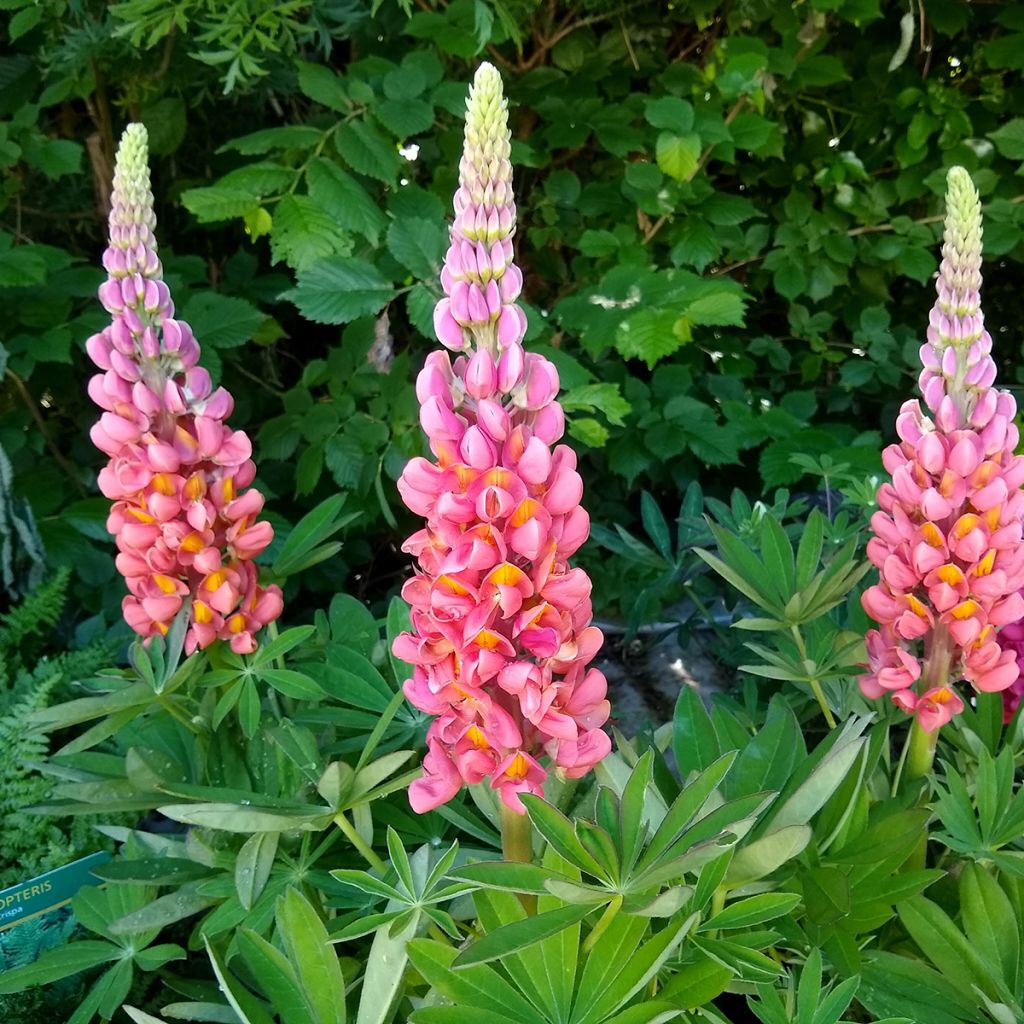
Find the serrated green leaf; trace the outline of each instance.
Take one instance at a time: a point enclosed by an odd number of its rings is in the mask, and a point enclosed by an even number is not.
[[[306,318],[319,323],[336,324],[347,323],[366,315],[375,314],[394,297],[395,291],[373,264],[359,258],[336,256],[319,261],[298,274],[296,287],[283,293],[281,297],[292,301]]]

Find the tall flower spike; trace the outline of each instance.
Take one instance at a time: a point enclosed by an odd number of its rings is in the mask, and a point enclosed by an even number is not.
[[[467,104],[464,149],[460,165],[459,187],[454,196],[455,217],[450,233],[451,240],[440,279],[446,296],[436,307],[435,324],[439,340],[456,353],[470,349],[474,343],[496,357],[498,350],[522,341],[526,328],[526,316],[516,302],[522,287],[522,275],[513,262],[512,238],[516,223],[516,209],[513,196],[507,107],[498,71],[486,62],[477,71]]]
[[[604,675],[589,666],[604,638],[591,621],[590,578],[567,562],[589,535],[589,517],[581,506],[582,484],[572,449],[557,443],[564,430],[556,367],[540,355],[524,352],[525,316],[516,302],[523,280],[511,252],[515,221],[506,105],[497,71],[486,63],[477,72],[469,97],[459,188],[454,199],[455,218],[442,278],[445,295],[434,316],[440,341],[460,355],[453,362],[446,351],[431,352],[416,382],[422,421],[435,460],[416,458],[408,463],[397,486],[407,506],[427,522],[402,548],[417,558],[419,571],[402,589],[411,610],[412,631],[396,638],[393,653],[416,667],[403,688],[412,705],[436,717],[429,729],[423,776],[409,787],[413,810],[425,812],[451,799],[463,785],[489,780],[508,808],[523,813],[520,792],[540,793],[551,766],[565,777],[581,777],[610,751],[610,741],[601,728],[609,714]]]
[[[964,708],[953,684],[962,677],[978,691],[997,692],[1011,687],[1018,678],[1016,647],[996,631],[1024,615],[1024,548],[1021,543],[1024,514],[1024,459],[1014,454],[1019,437],[1014,421],[1016,406],[1011,394],[993,389],[996,370],[980,306],[982,228],[979,197],[967,172],[958,166],[949,171],[943,254],[926,342],[922,347],[920,386],[931,417],[924,414],[916,400],[903,404],[896,425],[901,442],[884,450],[883,463],[893,479],[880,487],[867,556],[879,569],[880,581],[863,594],[863,607],[881,626],[866,635],[871,671],[860,680],[864,695],[875,698],[887,693],[898,706],[915,715],[923,730],[932,732]]]
[[[253,560],[273,538],[270,523],[257,521],[264,499],[255,488],[242,492],[256,475],[248,437],[225,426],[234,404],[225,388],[213,389],[209,374],[198,365],[200,349],[187,324],[173,317],[173,306],[157,253],[146,131],[142,124],[128,125],[117,153],[109,222],[109,245],[102,259],[109,276],[98,297],[113,319],[109,326],[86,342],[88,354],[101,371],[89,381],[89,395],[103,411],[91,432],[92,442],[110,458],[97,480],[102,493],[114,502],[106,524],[118,546],[117,566],[131,591],[122,604],[127,623],[143,637],[165,633],[187,599],[190,603],[186,648],[190,652],[223,637],[240,654],[256,648],[255,633],[281,613],[282,601],[279,587],[260,588]]]

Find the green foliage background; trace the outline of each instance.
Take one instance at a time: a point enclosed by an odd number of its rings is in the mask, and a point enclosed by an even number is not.
[[[858,476],[874,472],[898,403],[911,394],[937,259],[944,168],[961,162],[973,173],[986,205],[986,307],[1005,384],[1021,381],[1015,318],[1023,247],[1024,5],[931,0],[919,8],[872,0],[610,3],[352,0],[126,0],[108,7],[93,0],[0,0],[9,46],[0,60],[0,300],[3,306],[0,407],[3,561],[12,594],[40,569],[39,540],[51,565],[72,564],[87,615],[80,640],[117,622],[121,594],[93,481],[102,458],[90,443],[84,339],[104,323],[95,295],[113,146],[128,119],[142,119],[150,130],[162,252],[179,313],[194,326],[208,367],[236,396],[234,423],[254,436],[260,479],[278,523],[290,522],[336,489],[358,513],[341,556],[304,575],[304,587],[381,599],[406,572],[396,541],[409,525],[393,481],[421,444],[412,379],[432,341],[431,316],[455,178],[466,84],[481,58],[499,65],[510,97],[530,344],[557,361],[596,523],[632,525],[643,487],[671,511],[691,479],[710,493],[821,486],[792,455],[829,456]],[[625,605],[615,559],[594,559],[599,606]]]

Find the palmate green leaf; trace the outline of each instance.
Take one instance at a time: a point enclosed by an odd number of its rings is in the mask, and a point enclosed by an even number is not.
[[[608,1019],[606,1024],[659,1024],[679,1018],[679,1011],[667,1002],[658,1001],[636,1005]]]
[[[262,832],[253,834],[246,840],[238,854],[235,864],[234,876],[236,892],[243,909],[251,910],[256,901],[262,893],[269,879],[278,848],[279,832]]]
[[[705,957],[692,962],[684,964],[673,969],[658,995],[678,1008],[692,1010],[709,1003],[723,991],[735,975],[730,968],[724,967],[711,958]]]
[[[796,857],[806,848],[812,837],[812,829],[806,825],[789,825],[743,845],[734,856],[726,877],[730,888],[736,888],[767,876],[788,861]]]
[[[792,893],[765,893],[734,902],[702,924],[700,930],[723,930],[741,928],[750,928],[785,915],[800,904],[800,895]]]
[[[220,989],[231,1007],[236,1013],[241,1024],[275,1024],[274,1020],[258,999],[249,992],[247,988],[230,973],[222,958],[208,938],[204,938],[205,947]]]
[[[409,1019],[412,1024],[466,1024],[466,1018],[465,1011],[460,1007],[434,1007],[415,1010]],[[518,1024],[515,1018],[505,1016],[491,1009],[474,1009],[472,1016],[474,1024]]]
[[[729,752],[721,757],[686,786],[670,807],[636,866],[638,873],[647,869],[666,851],[685,830],[718,787],[729,771],[736,758],[735,752]]]
[[[125,1004],[123,1010],[135,1024],[166,1024],[165,1021],[141,1010],[135,1007]],[[166,1007],[164,1011],[166,1014]]]
[[[617,919],[594,946],[585,966],[579,989],[580,995],[573,1009],[571,1024],[596,1024],[621,1007],[645,986],[678,947],[696,923],[698,915],[693,915],[670,923],[639,945],[643,932],[627,925],[613,931],[617,922],[629,921],[629,917]]]
[[[294,967],[299,984],[318,1024],[346,1024],[345,983],[340,964],[325,927],[316,911],[306,898],[295,888],[289,888],[277,902],[276,915],[279,934],[290,962]]]
[[[111,883],[166,885],[177,885],[209,877],[218,873],[217,869],[186,858],[164,857],[141,859],[117,859],[97,866],[91,869],[91,873],[104,880]]]
[[[504,891],[540,895],[548,892],[547,882],[552,879],[568,882],[572,880],[536,865],[501,861],[487,861],[466,865],[452,872],[450,877],[470,882],[478,886]]]
[[[394,289],[374,265],[360,258],[341,256],[332,256],[317,262],[298,274],[296,287],[283,293],[281,297],[293,302],[304,317],[318,323],[341,324],[379,312],[396,294]]]
[[[526,794],[522,799],[533,824],[550,845],[564,858],[581,869],[599,878],[605,878],[605,873],[600,864],[582,844],[570,820],[554,807],[532,794]]]
[[[517,921],[512,922],[489,932],[461,952],[453,963],[454,968],[468,967],[498,959],[537,943],[582,920],[594,909],[589,905],[569,905]]]
[[[773,812],[759,830],[763,833],[778,830],[790,825],[807,823],[837,789],[864,750],[866,741],[857,735],[865,726],[865,720],[851,719],[843,728],[832,733],[817,749],[800,777],[794,778],[780,798]]]
[[[273,565],[274,576],[287,577],[314,563],[309,560],[315,556],[317,547],[339,530],[351,517],[340,515],[347,497],[343,494],[336,494],[326,499],[306,514],[292,530],[285,541]]]
[[[768,572],[765,582],[772,586],[778,598],[785,603],[792,596],[796,582],[795,558],[791,542],[778,521],[772,514],[763,516],[761,527],[760,542],[762,556]]]
[[[112,922],[109,926],[109,932],[114,935],[132,935],[161,928],[206,910],[217,902],[216,898],[200,895],[194,883],[179,887],[176,891],[160,897],[142,908]]]
[[[825,517],[817,509],[813,509],[805,521],[798,546],[796,558],[796,590],[801,591],[807,586],[814,575],[820,559],[823,542]]]
[[[278,808],[211,802],[190,804],[172,804],[159,807],[160,812],[173,820],[202,827],[243,834],[258,832],[282,832],[294,830],[309,831],[319,831],[327,826],[333,818],[333,810],[310,805],[308,810],[286,810]]]
[[[325,692],[316,681],[304,673],[288,669],[282,669],[265,667],[258,670],[258,677],[283,695],[299,700],[316,701],[326,696]]]
[[[673,720],[673,749],[678,767],[684,778],[692,771],[708,769],[723,753],[709,714],[696,690],[683,685],[675,706]]]
[[[970,992],[975,984],[991,996],[998,995],[993,986],[996,979],[993,971],[998,969],[998,962],[990,965],[986,963],[948,915],[937,905],[923,896],[916,896],[898,905],[897,910],[900,920],[915,942],[946,978],[964,992]]]
[[[35,962],[21,967],[11,968],[0,973],[0,994],[16,993],[35,986],[48,984],[74,975],[102,964],[123,958],[125,951],[120,947],[108,942],[93,940],[81,940],[47,951]]]
[[[259,988],[266,996],[282,1020],[299,1024],[318,1024],[312,1014],[297,980],[292,964],[280,951],[251,929],[241,927],[235,935],[240,955],[254,978],[258,980]]]
[[[961,914],[968,939],[986,964],[1000,965],[1002,978],[1011,992],[1018,992],[1021,942],[1020,927],[1010,900],[996,879],[976,863],[968,863],[964,868],[960,881],[960,896]]]
[[[756,565],[745,565],[741,571],[712,553],[700,548],[695,548],[694,553],[742,594],[777,618],[783,618],[784,610],[764,592],[764,581],[767,575],[764,566],[755,559]],[[750,569],[754,571],[749,575],[747,574]]]
[[[692,937],[693,946],[722,965],[729,968],[748,981],[774,981],[783,971],[776,960],[739,942],[715,939],[702,935]]]
[[[231,1006],[220,1003],[193,1001],[189,1002],[181,1001],[168,1004],[162,1007],[162,1011],[169,1019],[167,1024],[181,1020],[187,1021],[208,1022],[212,1024],[239,1024],[239,1017]],[[124,1008],[128,1012],[128,1006]]]
[[[128,684],[103,696],[80,698],[34,712],[29,719],[31,727],[47,732],[79,724],[124,710],[134,710],[155,702],[153,690],[146,683]]]
[[[978,1021],[976,1000],[970,993],[970,989],[963,991],[942,975],[919,961],[880,951],[872,954],[863,965],[857,999],[874,1015],[904,1014],[914,1021],[926,1020],[930,1024],[958,1024]]]
[[[545,1024],[546,1019],[510,984],[491,968],[481,965],[452,970],[453,962],[456,958],[456,950],[432,940],[416,939],[409,943],[409,957],[413,965],[430,985],[453,1002],[469,1017],[471,1011],[484,1010],[499,1011],[504,1020],[517,1024]]]
[[[308,640],[315,633],[315,626],[298,626],[287,629],[260,646],[251,657],[250,664],[254,666],[264,666],[287,654]]]

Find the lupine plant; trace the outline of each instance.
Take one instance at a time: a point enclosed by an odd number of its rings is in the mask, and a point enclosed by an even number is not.
[[[512,257],[516,220],[506,103],[497,69],[483,63],[470,90],[454,220],[441,280],[445,293],[433,315],[438,338],[450,350],[431,353],[417,381],[420,419],[435,459],[413,458],[398,483],[407,506],[427,521],[403,546],[418,559],[419,571],[402,590],[411,607],[413,631],[398,638],[393,652],[416,667],[404,690],[415,707],[436,717],[429,729],[423,776],[409,787],[413,809],[423,812],[450,800],[462,786],[488,780],[512,814],[524,814],[520,793],[541,794],[548,772],[539,759],[546,755],[562,778],[580,778],[608,753],[611,743],[601,728],[609,714],[604,675],[588,665],[600,649],[603,634],[591,622],[590,581],[585,571],[567,563],[587,537],[590,519],[581,504],[582,484],[571,447],[557,444],[564,431],[557,370],[547,358],[523,351],[526,317],[518,302],[523,277]]]
[[[859,557],[873,485],[853,478],[850,495],[776,495],[769,504],[735,492],[730,505],[691,486],[680,510],[676,545],[654,494],[639,499],[650,550],[625,529],[597,531],[601,544],[660,574],[650,600],[679,588],[698,609],[721,575],[741,596],[734,625],[761,635],[734,691],[709,699],[683,684],[670,722],[633,735],[612,719],[587,573],[570,565],[590,529],[559,390],[563,354],[528,350],[524,278],[512,254],[517,230],[507,105],[497,69],[482,64],[470,89],[454,214],[432,321],[444,350],[427,354],[415,395],[431,454],[394,467],[399,493],[422,526],[403,545],[419,568],[378,616],[348,594],[277,634],[283,590],[295,575],[340,556],[346,496],[328,497],[272,548],[246,434],[226,427],[233,401],[200,367],[198,342],[174,312],[156,248],[144,128],[128,126],[116,162],[102,300],[113,321],[86,343],[101,372],[88,387],[103,412],[92,437],[110,461],[99,477],[128,590],[124,619],[138,634],[123,668],[93,673],[91,657],[58,662],[69,702],[19,713],[25,743],[54,781],[40,787],[38,812],[95,818],[116,855],[73,903],[88,937],[0,975],[0,998],[87,972],[66,1019],[288,1024],[450,1024],[740,1024],[752,1014],[767,1024],[1009,1024],[1024,1013],[1024,798],[1014,782],[1024,759],[1024,727],[1016,699],[1023,471],[1011,398],[994,390],[995,362],[980,314],[980,207],[966,171],[950,171],[945,246],[920,383],[929,416],[910,402],[901,411],[866,555]],[[414,187],[396,207],[388,237],[428,218]],[[667,132],[657,163],[678,169],[690,143]],[[612,288],[583,296],[595,308],[636,301]],[[802,464],[839,478],[835,462],[805,456]],[[658,124],[687,111],[671,101],[653,111]],[[903,761],[897,754],[906,711],[914,715]],[[968,702],[953,690],[961,675],[980,692]],[[882,578],[861,596],[861,580],[874,563]],[[930,773],[913,798],[900,783]],[[299,195],[274,206],[280,226]],[[386,349],[387,320],[377,320],[373,335]],[[864,642],[866,609],[881,624]],[[927,838],[944,851],[929,866]],[[30,677],[48,680],[43,655]]]
[[[88,340],[86,350],[102,372],[89,381],[89,394],[103,411],[90,436],[110,460],[99,476],[99,488],[114,502],[107,524],[118,545],[117,567],[131,591],[122,604],[126,621],[140,636],[165,635],[183,607],[190,620],[184,643],[187,651],[208,647],[216,638],[228,639],[236,654],[255,651],[255,634],[281,614],[282,598],[279,586],[261,587],[253,560],[274,538],[270,523],[258,520],[264,496],[250,485],[256,472],[247,435],[225,426],[234,404],[225,388],[213,389],[209,373],[199,365],[200,348],[187,323],[176,318],[157,250],[145,126],[131,123],[125,131],[117,155],[111,198],[109,245],[102,260],[109,277],[100,290],[100,299],[112,318],[112,324]]]
[[[1022,542],[1024,459],[1014,454],[1020,436],[1014,421],[1017,406],[1011,394],[994,389],[996,370],[980,304],[982,227],[979,197],[966,170],[956,167],[949,171],[943,257],[925,343],[921,347],[920,389],[930,417],[914,399],[903,404],[896,425],[901,442],[886,448],[882,459],[893,480],[881,486],[866,554],[880,572],[880,582],[864,591],[863,607],[881,626],[867,635],[870,672],[860,678],[861,689],[871,699],[885,695],[915,719],[909,773],[919,775],[928,769],[934,751],[935,731],[964,709],[954,683],[963,678],[979,693],[1001,692],[1014,684],[1019,675],[1014,647],[1000,645],[997,630],[1024,615],[1024,549]]]

